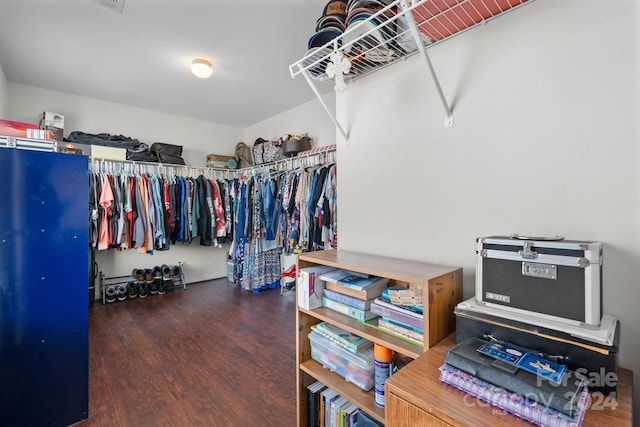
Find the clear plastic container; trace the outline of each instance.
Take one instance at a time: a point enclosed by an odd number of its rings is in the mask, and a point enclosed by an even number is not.
[[[311,347],[311,357],[320,363],[326,368],[338,374],[366,391],[372,389],[374,385],[374,354],[373,347],[369,347],[358,352],[354,353],[340,347],[327,339],[317,332],[313,330],[309,335]]]

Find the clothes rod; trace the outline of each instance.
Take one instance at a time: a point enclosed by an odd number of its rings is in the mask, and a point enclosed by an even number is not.
[[[181,173],[187,175],[218,175],[226,177],[228,179],[246,175],[255,170],[262,170],[273,167],[279,167],[283,165],[290,165],[290,169],[301,167],[303,164],[310,166],[312,165],[304,162],[319,156],[324,163],[336,154],[336,144],[331,145],[301,152],[296,156],[258,165],[254,165],[244,168],[239,169],[215,168],[163,163],[126,160],[118,160],[89,157],[89,169],[93,172],[102,172],[119,173],[123,172],[134,173],[140,172],[148,173],[148,167],[160,174],[180,175]],[[138,170],[137,166],[143,167],[143,170]],[[320,163],[317,160],[314,164]],[[330,161],[335,161],[334,157]]]
[[[306,160],[311,159],[315,156],[319,157],[322,156],[324,162],[327,156],[335,156],[336,148],[336,144],[330,145],[321,147],[314,149],[301,152],[296,156],[261,164],[249,166],[247,167],[234,170],[241,175],[245,175],[254,170],[262,170],[267,168],[276,167],[289,164],[291,169],[294,169],[294,163],[296,164],[295,168],[300,167],[300,162],[304,163]]]

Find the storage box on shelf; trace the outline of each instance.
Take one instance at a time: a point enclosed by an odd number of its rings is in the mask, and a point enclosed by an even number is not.
[[[421,287],[427,303],[424,309],[424,346],[417,345],[324,307],[309,310],[298,306],[296,318],[298,336],[297,343],[297,425],[301,427],[306,425],[307,415],[306,387],[317,379],[336,391],[380,422],[385,422],[385,409],[376,405],[374,401],[373,390],[365,391],[360,385],[346,380],[343,376],[328,369],[312,357],[311,341],[309,337],[313,326],[321,322],[328,322],[359,336],[384,346],[403,356],[414,359],[454,331],[455,327],[454,307],[462,300],[462,272],[461,268],[339,250],[329,250],[302,254],[298,254],[297,263],[298,272],[303,268],[322,265],[364,273],[389,279],[389,286],[397,285],[409,287],[409,285]]]
[[[320,363],[325,367],[345,378],[348,381],[367,391],[373,387],[374,376],[373,347],[369,347],[363,350],[356,352],[351,352],[336,345],[316,331],[312,331],[309,336],[311,347],[311,354],[312,358]]]
[[[0,119],[0,135],[8,137],[13,137],[23,139],[29,139],[46,140],[50,141],[54,139],[51,131],[39,129],[37,124],[34,124]]]

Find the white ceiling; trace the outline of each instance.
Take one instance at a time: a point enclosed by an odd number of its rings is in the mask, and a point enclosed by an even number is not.
[[[98,4],[98,0],[0,0],[0,61],[7,81],[239,127],[249,126],[314,98],[313,93],[302,77],[291,78],[288,66],[305,55],[308,40],[327,0],[126,0],[121,14]],[[214,77],[202,81],[189,72],[191,60],[197,56],[214,60],[216,68]]]

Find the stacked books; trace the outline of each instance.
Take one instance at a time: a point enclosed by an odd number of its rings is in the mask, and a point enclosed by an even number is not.
[[[330,323],[325,322],[321,322],[316,325],[312,326],[312,330],[314,330],[330,341],[352,353],[357,353],[362,350],[372,346],[373,342],[353,334]]]
[[[360,414],[366,414],[360,411],[358,407],[332,389],[327,387],[318,380],[307,387],[307,427],[346,427],[369,426],[372,424],[366,424],[364,420],[361,423],[357,420],[364,417]]]
[[[440,369],[440,380],[494,406],[540,426],[577,427],[581,425],[590,399],[587,386],[588,380],[575,372],[570,371],[564,366],[543,358],[540,352],[522,348],[509,343],[497,341],[489,342],[475,338],[470,338],[451,348],[445,358],[445,363]]]
[[[371,312],[381,317],[377,321],[377,327],[392,334],[406,339],[415,344],[423,345],[424,341],[424,324],[423,315],[420,308],[393,304],[383,296],[376,298],[371,305]]]
[[[322,300],[323,306],[363,322],[367,321],[378,316],[371,311],[371,306],[375,298],[381,295],[384,289],[386,289],[389,279],[375,276],[366,275],[341,269],[337,269],[319,275],[318,279],[324,281],[324,286]]]

